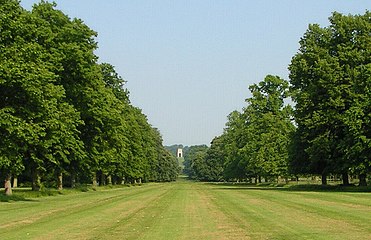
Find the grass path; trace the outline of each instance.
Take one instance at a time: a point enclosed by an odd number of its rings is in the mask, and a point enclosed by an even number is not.
[[[371,193],[285,191],[277,189],[273,189],[198,183],[183,181],[174,183],[156,184],[147,184],[140,187],[120,188],[90,192],[33,199],[29,201],[0,203],[0,239],[149,239],[153,240],[160,239],[371,239]]]

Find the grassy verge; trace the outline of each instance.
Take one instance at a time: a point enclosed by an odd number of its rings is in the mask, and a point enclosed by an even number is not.
[[[206,183],[208,184],[222,186],[228,186],[246,188],[250,188],[266,190],[297,191],[315,191],[338,192],[366,192],[371,193],[371,186],[356,186],[354,185],[344,186],[340,184],[325,185],[317,184],[312,184],[298,183],[292,182],[288,184],[282,183],[262,183],[258,184],[252,183],[245,183],[225,182],[227,183],[221,182],[216,183]]]
[[[45,188],[39,191],[32,191],[30,187],[12,188],[13,193],[10,197],[3,194],[4,190],[0,188],[0,202],[28,201],[37,198],[62,195],[77,194],[83,192],[98,191],[121,188],[125,188],[133,186],[140,186],[139,184],[135,185],[114,185],[100,186],[94,187],[91,185],[85,184],[87,185],[81,185],[75,188],[65,188],[62,190],[58,190],[54,188]]]

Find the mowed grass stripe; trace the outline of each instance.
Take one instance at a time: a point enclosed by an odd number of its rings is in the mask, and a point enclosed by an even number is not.
[[[209,233],[212,232],[212,234],[209,234],[209,239],[250,239],[246,226],[247,225],[241,224],[240,219],[231,218],[231,216],[222,211],[219,207],[215,202],[215,198],[202,183],[197,183],[197,190],[199,194],[203,200],[206,204],[207,208],[207,212],[209,213],[210,219],[212,219],[214,223],[214,229],[209,229]]]
[[[215,195],[215,199],[222,210],[228,213],[233,217],[245,222],[246,227],[251,229],[250,236],[254,239],[262,239],[268,236],[268,239],[298,239],[299,235],[301,239],[347,239],[358,236],[362,239],[370,239],[371,234],[369,224],[371,220],[370,208],[367,208],[361,213],[362,217],[357,216],[358,211],[349,215],[350,210],[346,212],[340,203],[332,202],[335,206],[321,204],[329,193],[325,193],[319,195],[315,192],[311,194],[318,195],[318,203],[311,198],[307,198],[308,193],[303,194],[284,191],[229,188],[215,186],[211,187],[209,186],[211,194]],[[342,193],[338,196],[341,200]]]
[[[258,191],[259,197],[283,205],[292,210],[295,209],[309,213],[314,213],[321,216],[324,218],[330,218],[332,221],[337,220],[341,221],[342,220],[346,222],[345,225],[353,225],[358,229],[368,228],[370,231],[369,225],[364,223],[370,222],[371,218],[371,214],[369,204],[344,204],[343,200],[345,197],[344,193],[337,193],[329,192],[325,193],[321,192],[309,192],[305,193],[301,192],[290,192],[274,191],[274,194],[271,194],[271,190],[266,191]],[[254,194],[257,190],[249,190],[249,194]]]
[[[113,189],[106,191],[91,192],[78,194],[44,198],[30,203],[28,210],[21,210],[23,214],[17,214],[21,217],[6,222],[5,228],[0,233],[0,239],[37,239],[41,237],[40,239],[59,239],[87,239],[87,236],[94,234],[95,229],[98,229],[108,223],[111,224],[114,218],[120,212],[109,212],[117,205],[123,204],[122,211],[129,212],[135,209],[135,205],[141,206],[138,202],[150,201],[149,195],[154,198],[159,195],[164,191],[164,184],[153,184],[141,187]]]
[[[209,189],[209,194],[213,195],[215,203],[219,208],[223,212],[233,221],[238,222],[242,228],[246,229],[249,239],[290,239],[289,236],[293,239],[306,239],[302,234],[304,229],[293,228],[281,220],[279,215],[275,214],[274,210],[271,208],[270,203],[262,199],[244,194],[242,194],[238,191],[227,191],[223,190],[221,191],[213,189]]]
[[[106,226],[103,231],[101,231],[91,239],[143,239],[147,232],[153,232],[155,227],[160,221],[164,216],[163,212],[167,209],[169,205],[174,199],[173,197],[179,187],[176,184],[170,183],[166,184],[165,191],[161,194],[147,202],[137,202],[136,204],[143,207],[139,207],[137,211],[132,212],[129,216],[121,218],[115,224]]]
[[[95,239],[150,239],[154,240],[159,239],[243,239],[233,237],[236,235],[228,234],[237,230],[230,227],[227,229],[220,227],[220,219],[217,215],[203,189],[199,189],[198,184],[189,184],[189,182],[175,183],[176,188],[173,189],[161,198],[158,199],[139,212],[132,218],[128,224],[118,224],[115,228],[105,232],[105,234],[101,234]],[[224,218],[223,224],[228,223],[228,219]]]
[[[163,184],[161,189],[150,189],[150,190],[134,196],[127,197],[108,205],[103,206],[95,211],[93,208],[91,213],[83,219],[82,223],[78,224],[77,226],[72,223],[66,227],[71,229],[67,233],[71,239],[126,239],[126,234],[119,234],[117,238],[112,238],[115,228],[121,225],[126,226],[130,225],[142,210],[151,206],[152,203],[165,196],[172,189]]]
[[[0,216],[6,214],[8,218],[0,218],[0,230],[6,228],[13,227],[24,222],[28,222],[32,223],[38,219],[57,213],[68,211],[80,211],[83,209],[94,208],[95,206],[103,204],[108,201],[112,201],[117,198],[138,194],[149,190],[146,188],[131,188],[130,190],[126,188],[119,188],[117,189],[103,190],[96,192],[91,192],[69,195],[65,195],[33,199],[29,201],[0,205]],[[161,185],[156,186],[161,188]],[[155,186],[151,186],[152,189]]]

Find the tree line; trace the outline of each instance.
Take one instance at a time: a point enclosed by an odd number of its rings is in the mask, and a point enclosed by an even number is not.
[[[321,27],[317,24],[311,24],[301,39],[299,50],[293,57],[289,67],[289,81],[270,75],[266,76],[264,80],[249,87],[251,97],[246,99],[246,105],[242,110],[230,113],[223,134],[213,139],[210,146],[191,146],[185,158],[185,172],[191,177],[205,181],[254,180],[258,182],[264,177],[267,181],[281,177],[285,179],[307,174],[321,175],[322,184],[327,184],[327,175],[340,175],[344,185],[349,185],[349,175],[358,176],[360,185],[366,185],[371,168],[371,14],[368,10],[362,15],[344,15],[335,12],[329,19],[330,23],[329,27]],[[287,103],[294,103],[293,107]]]
[[[32,182],[32,190],[38,190],[47,184],[62,189],[64,177],[66,183],[73,187],[78,183],[89,183],[98,184],[144,181],[174,181],[178,174],[177,160],[162,146],[162,138],[158,130],[150,125],[141,110],[131,104],[128,91],[125,87],[125,81],[118,75],[113,66],[107,63],[98,63],[98,57],[94,52],[97,48],[96,33],[79,19],[72,19],[56,8],[56,4],[43,1],[33,6],[31,11],[24,10],[18,0],[0,0],[0,176],[5,180],[6,194],[11,194],[11,178]]]

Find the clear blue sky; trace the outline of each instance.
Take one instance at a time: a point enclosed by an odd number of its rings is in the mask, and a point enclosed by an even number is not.
[[[127,82],[127,87],[131,93],[131,100],[134,105],[140,107],[148,117],[151,124],[159,129],[166,145],[179,144],[189,145],[208,144],[216,136],[221,134],[225,125],[227,115],[234,110],[241,110],[245,104],[244,100],[249,96],[248,86],[262,80],[268,73],[287,79],[288,75],[287,67],[298,48],[298,42],[310,23],[317,23],[323,26],[328,26],[328,18],[334,10],[344,14],[363,14],[366,9],[371,10],[371,1],[355,0],[305,0],[269,0],[242,1],[232,0],[156,0],[80,0],[76,1],[56,0],[57,7],[72,18],[80,18],[91,28],[98,32],[99,48],[96,52],[102,62],[110,62]],[[22,0],[22,6],[29,10],[36,0]]]

